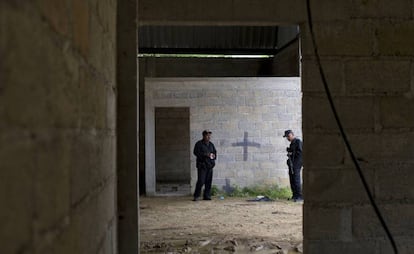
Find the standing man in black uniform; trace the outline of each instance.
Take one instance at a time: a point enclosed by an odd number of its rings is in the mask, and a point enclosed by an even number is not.
[[[213,169],[215,165],[217,154],[214,144],[210,141],[212,132],[209,130],[202,131],[203,139],[198,141],[195,145],[193,153],[197,158],[196,165],[198,173],[198,177],[194,194],[194,198],[193,201],[197,201],[200,197],[202,186],[205,185],[203,197],[204,200],[211,200],[211,189],[213,173]]]
[[[283,137],[287,138],[288,141],[290,141],[290,145],[287,149],[288,155],[287,153],[288,158],[287,162],[289,169],[289,176],[291,188],[293,194],[292,198],[294,202],[302,202],[303,200],[301,184],[301,171],[303,163],[302,158],[302,141],[294,136],[293,130],[286,130]]]

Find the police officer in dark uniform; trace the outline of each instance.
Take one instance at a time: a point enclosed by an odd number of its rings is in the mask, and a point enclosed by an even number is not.
[[[292,198],[294,202],[302,202],[303,200],[301,184],[301,171],[303,163],[302,158],[302,141],[294,136],[293,130],[286,130],[283,137],[287,138],[288,141],[290,141],[290,145],[287,149],[288,154],[288,158],[287,162],[289,169],[289,176],[291,188],[293,194]]]
[[[213,143],[210,141],[212,132],[209,130],[202,131],[203,139],[198,141],[195,145],[193,153],[197,157],[196,164],[197,169],[198,173],[198,177],[194,194],[194,198],[193,201],[197,201],[200,197],[202,186],[205,185],[203,197],[204,200],[211,200],[211,190],[213,173],[213,169],[215,165],[215,161],[217,156],[217,152]]]

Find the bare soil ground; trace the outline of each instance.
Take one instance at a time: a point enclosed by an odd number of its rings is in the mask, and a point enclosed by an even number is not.
[[[141,252],[146,253],[227,253],[231,252],[242,253],[258,252],[262,254],[273,253],[296,253],[302,251],[302,205],[288,201],[258,202],[247,201],[247,198],[226,198],[222,200],[215,198],[211,201],[203,201],[193,202],[190,197],[140,197],[140,222]]]

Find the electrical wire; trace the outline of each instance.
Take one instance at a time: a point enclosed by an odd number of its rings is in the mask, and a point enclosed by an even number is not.
[[[313,45],[314,52],[316,59],[319,71],[329,103],[333,114],[339,129],[342,137],[345,144],[357,171],[362,182],[371,204],[391,244],[395,254],[398,254],[398,250],[396,244],[392,235],[377,205],[370,190],[367,182],[359,164],[353,151],[338,114],[335,105],[322,67],[317,45],[316,42],[313,27],[312,15],[311,14],[310,0],[306,0],[307,8],[307,13],[309,29]]]

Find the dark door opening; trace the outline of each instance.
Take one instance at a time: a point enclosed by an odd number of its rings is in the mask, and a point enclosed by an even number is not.
[[[191,191],[190,186],[191,176],[190,159],[190,110],[186,107],[169,107],[167,108],[159,107],[155,109],[155,160],[156,182],[156,191],[157,195],[188,195]]]

